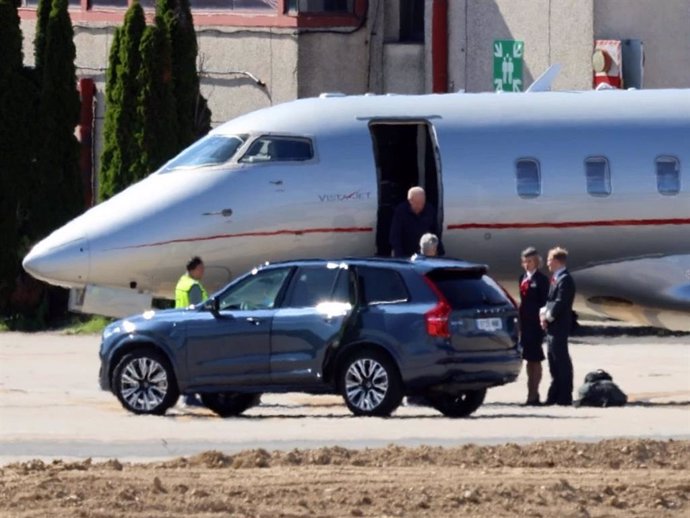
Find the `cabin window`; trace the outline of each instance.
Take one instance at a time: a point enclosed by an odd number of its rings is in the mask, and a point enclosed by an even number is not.
[[[663,156],[656,159],[656,165],[657,187],[659,193],[665,195],[674,195],[679,193],[680,189],[680,162],[676,157],[668,156]]]
[[[168,172],[173,170],[189,168],[194,168],[220,165],[230,160],[247,139],[247,135],[232,136],[220,135],[210,135],[201,139],[183,151],[164,165],[162,172]]]
[[[249,147],[247,151],[240,161],[246,163],[269,162],[296,161],[306,161],[312,159],[314,155],[311,141],[303,138],[295,138],[268,136],[264,136],[256,139]]]
[[[610,196],[611,192],[611,187],[610,170],[608,160],[603,157],[591,157],[586,159],[585,163],[585,167],[587,187],[587,191],[590,195],[600,197]]]
[[[526,158],[522,159],[518,159],[516,163],[516,184],[517,194],[522,198],[533,198],[538,197],[541,193],[541,179],[539,161],[531,158]]]

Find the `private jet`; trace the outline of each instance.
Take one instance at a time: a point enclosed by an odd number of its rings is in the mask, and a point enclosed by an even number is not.
[[[324,94],[258,110],[221,125],[140,182],[92,208],[37,243],[23,261],[24,268],[36,278],[71,289],[72,309],[120,317],[145,309],[153,298],[172,298],[174,286],[190,256],[201,255],[206,265],[205,285],[212,291],[261,262],[302,258],[390,255],[388,236],[392,212],[411,186],[422,185],[436,211],[447,255],[489,265],[492,276],[516,293],[521,249],[534,245],[543,253],[556,244],[570,250],[569,266],[577,284],[576,310],[676,330],[690,330],[690,191],[687,180],[690,163],[690,90],[679,89],[410,95],[362,95]]]

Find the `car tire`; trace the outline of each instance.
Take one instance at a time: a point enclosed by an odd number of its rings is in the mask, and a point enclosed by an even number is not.
[[[261,394],[251,394],[232,392],[219,392],[215,393],[200,393],[201,399],[205,406],[221,417],[229,417],[236,416],[241,414],[250,408],[259,404],[260,400]]]
[[[346,404],[353,414],[359,416],[388,416],[397,409],[401,403],[403,395],[402,384],[397,366],[386,354],[373,350],[359,352],[350,356],[342,363],[339,376],[339,387]]]
[[[486,389],[478,389],[476,390],[468,390],[455,393],[441,392],[432,393],[428,395],[428,399],[433,407],[446,416],[455,418],[466,417],[476,411],[483,403],[486,393]]]
[[[154,350],[139,350],[134,352],[126,354],[117,365],[113,374],[113,391],[125,409],[136,414],[153,415],[162,415],[175,404],[179,396],[176,378],[168,360],[162,353]]]

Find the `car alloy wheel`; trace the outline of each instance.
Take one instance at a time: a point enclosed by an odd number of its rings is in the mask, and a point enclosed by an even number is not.
[[[114,374],[116,395],[126,409],[138,414],[163,414],[176,401],[178,394],[174,376],[165,358],[155,351],[139,351],[134,353],[126,355],[117,366]]]
[[[345,383],[347,396],[352,405],[365,412],[369,412],[377,408],[384,399],[388,390],[389,383],[388,374],[383,366],[375,360],[368,358],[364,358],[356,361],[351,364],[346,374]]]
[[[399,373],[396,365],[386,354],[379,351],[365,350],[349,357],[342,365],[339,381],[340,390],[347,405],[353,414],[360,416],[388,416],[400,405],[403,393]]]

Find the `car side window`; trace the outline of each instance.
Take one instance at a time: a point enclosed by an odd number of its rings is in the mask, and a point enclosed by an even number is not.
[[[290,268],[279,268],[281,269],[260,270],[248,277],[238,284],[233,286],[225,292],[219,298],[219,306],[221,310],[237,309],[241,310],[264,309],[269,309],[274,307],[277,301],[278,296],[284,283],[290,272]]]
[[[329,263],[320,265],[306,266],[300,268],[294,277],[287,294],[285,306],[294,308],[309,307],[314,307],[323,302],[341,301],[343,287],[340,283],[340,272],[347,273],[347,270],[339,265]],[[347,302],[348,298],[343,301]]]
[[[375,267],[362,266],[357,268],[358,280],[360,290],[362,294],[362,299],[367,305],[405,302],[410,299],[404,282],[399,273],[393,270]]]

